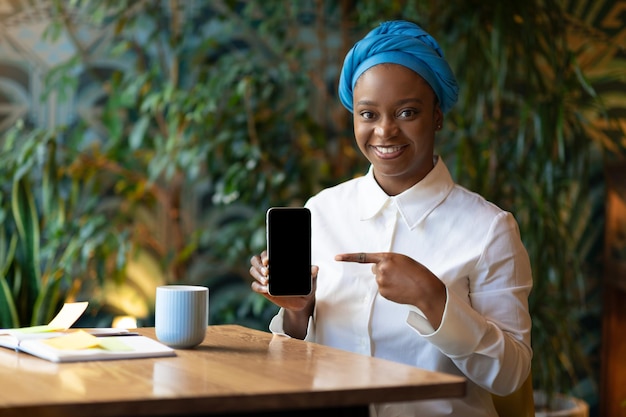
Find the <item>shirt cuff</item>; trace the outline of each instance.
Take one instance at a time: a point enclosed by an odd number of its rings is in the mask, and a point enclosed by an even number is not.
[[[283,324],[284,322],[284,309],[281,308],[278,313],[274,316],[270,322],[269,327],[270,332],[276,335],[289,337],[291,337],[284,332]]]
[[[269,329],[272,334],[287,337],[292,337],[284,332],[284,309],[280,308],[279,312],[274,316],[270,322]],[[304,341],[313,341],[314,330],[314,324],[313,317],[309,317],[306,335]]]
[[[407,323],[429,342],[436,346],[446,355],[451,358],[467,356],[474,353],[487,330],[488,326],[483,317],[453,292],[447,290],[447,299],[441,323],[438,329],[434,329],[422,312],[417,307],[409,306],[409,312],[407,318]]]

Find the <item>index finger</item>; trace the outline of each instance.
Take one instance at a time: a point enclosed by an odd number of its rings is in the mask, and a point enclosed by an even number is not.
[[[353,253],[339,254],[334,257],[336,261],[348,262],[365,263],[376,263],[380,262],[383,258],[383,253],[366,253],[362,252],[360,253]]]

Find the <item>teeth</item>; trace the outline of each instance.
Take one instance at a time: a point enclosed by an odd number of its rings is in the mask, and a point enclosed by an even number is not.
[[[393,153],[398,151],[403,147],[399,146],[393,146],[387,147],[375,146],[375,149],[379,152],[383,154],[386,154]]]

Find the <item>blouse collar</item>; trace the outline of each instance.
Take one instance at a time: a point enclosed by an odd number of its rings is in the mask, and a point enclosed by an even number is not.
[[[402,218],[410,230],[416,227],[448,196],[454,186],[454,182],[441,157],[435,156],[433,169],[418,183],[396,196],[388,196],[377,183],[374,177],[372,166],[359,184],[358,197],[359,201],[360,219],[364,221],[374,218],[389,204],[395,204]]]

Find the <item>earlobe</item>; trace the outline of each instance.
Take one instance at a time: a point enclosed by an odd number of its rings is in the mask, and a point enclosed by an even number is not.
[[[443,117],[442,117],[438,114],[437,114],[434,119],[435,130],[438,131],[442,129],[443,121]]]
[[[443,113],[439,104],[438,103],[435,105],[434,114],[434,124],[436,131],[438,131],[442,129],[443,122],[444,116],[443,118]]]

